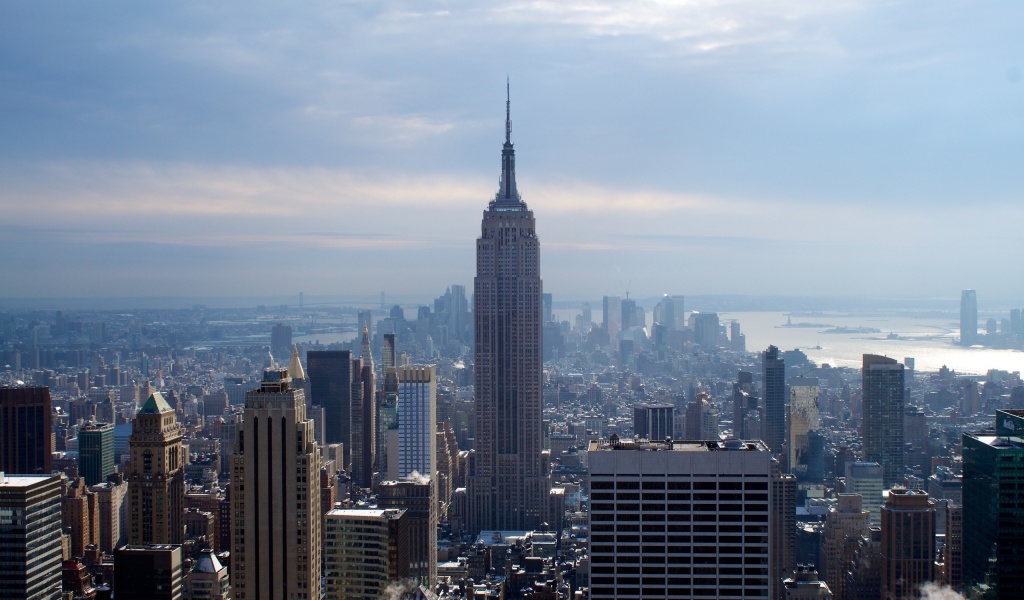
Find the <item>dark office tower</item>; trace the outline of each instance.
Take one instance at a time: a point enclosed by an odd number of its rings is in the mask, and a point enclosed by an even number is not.
[[[78,433],[79,453],[78,464],[80,476],[84,478],[87,485],[94,485],[105,481],[107,476],[115,473],[114,446],[114,426],[108,423],[87,425],[81,428]]]
[[[963,477],[962,548],[963,582],[967,597],[981,584],[988,583],[995,587],[995,598],[1018,598],[1024,586],[1024,436],[1024,410],[998,410],[996,416],[996,432],[963,434]]]
[[[978,339],[978,315],[976,291],[972,289],[962,290],[960,310],[960,339],[962,345],[971,345],[977,343]]]
[[[549,293],[542,294],[543,312],[543,322],[546,323],[554,320],[553,305],[553,296]]]
[[[396,367],[395,361],[396,353],[396,335],[393,333],[385,333],[383,336],[382,359],[382,369],[385,373],[388,368]]]
[[[181,600],[183,592],[183,573],[181,545],[127,545],[115,551],[114,574],[114,592],[117,600]]]
[[[378,488],[378,506],[384,509],[405,509],[408,521],[409,537],[408,543],[409,561],[409,576],[428,589],[433,589],[437,580],[437,542],[438,506],[435,481],[425,479],[415,480],[409,479],[398,481],[385,481]]]
[[[760,433],[760,426],[754,431],[747,431],[747,423],[760,423],[758,408],[758,402],[753,383],[753,377],[752,373],[740,370],[738,374],[737,382],[733,384],[733,438],[744,439],[755,437]]]
[[[784,361],[777,347],[771,345],[765,352],[763,360],[764,420],[764,441],[774,455],[778,456],[782,455],[786,434],[786,400],[785,369]]]
[[[883,487],[887,489],[903,482],[904,464],[904,367],[894,359],[882,356],[865,354],[863,358],[862,379],[862,404],[863,408],[862,431],[864,462],[878,462],[882,467]]]
[[[397,468],[397,465],[388,465],[388,442],[389,430],[397,433],[398,425],[398,395],[400,386],[397,369],[393,367],[387,367],[384,374],[384,378],[377,408],[377,434],[376,469],[379,479],[383,479],[391,468]],[[395,442],[397,448],[397,438]]]
[[[230,570],[235,600],[315,600],[320,598],[321,580],[322,516],[320,498],[316,484],[320,471],[320,461],[313,434],[313,421],[306,418],[306,406],[303,389],[292,388],[286,369],[267,369],[264,373],[260,389],[247,393],[243,421],[239,429],[232,458],[231,495],[234,535]]]
[[[0,475],[0,598],[26,598],[42,600],[59,600],[62,596],[61,574],[62,552],[61,481],[59,477],[44,475]]]
[[[477,241],[477,264],[474,282],[475,434],[475,468],[468,481],[469,529],[475,532],[485,529],[529,530],[541,527],[550,487],[543,458],[541,381],[542,377],[542,318],[539,243],[536,233],[534,214],[521,199],[516,187],[511,125],[507,104],[506,137],[502,153],[502,171],[499,190],[483,215],[481,236]]]
[[[796,499],[797,483],[794,475],[783,472],[778,460],[773,459],[771,464],[772,478],[771,476],[769,504],[771,508],[769,533],[770,543],[771,586],[774,591],[773,598],[784,598],[784,580],[797,567],[796,556],[797,536],[796,513]]]
[[[307,374],[310,383],[311,405],[323,407],[325,412],[325,444],[344,443],[344,467],[346,471],[351,463],[351,415],[353,374],[351,351],[308,351],[307,356]]]
[[[371,487],[376,454],[376,400],[372,360],[368,365],[363,358],[353,360],[353,373],[355,377],[352,387],[351,440],[351,458],[352,462],[351,475],[353,482],[362,489]]]
[[[277,324],[273,326],[271,334],[271,351],[278,361],[283,361],[292,348],[292,330],[291,326],[281,324]]]
[[[174,409],[166,402],[161,393],[157,392],[150,396],[136,415],[128,444],[130,456],[128,475],[128,488],[129,544],[179,544],[183,543],[185,490],[184,469],[187,458],[182,442],[184,428],[177,420]]]
[[[0,389],[0,470],[8,473],[29,474],[49,474],[51,470],[52,437],[51,432],[51,401],[48,387],[5,387]]]
[[[634,434],[642,439],[662,441],[673,437],[674,421],[674,406],[670,404],[639,404],[634,407]]]

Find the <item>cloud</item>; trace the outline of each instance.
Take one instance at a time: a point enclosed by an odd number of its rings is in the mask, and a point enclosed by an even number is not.
[[[964,600],[964,596],[958,593],[948,586],[940,586],[934,583],[929,582],[921,586],[920,590],[922,599],[929,600]]]

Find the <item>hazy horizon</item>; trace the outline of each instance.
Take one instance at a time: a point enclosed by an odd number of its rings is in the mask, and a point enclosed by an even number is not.
[[[585,2],[316,2],[306,5],[180,2],[168,5],[7,3],[0,7],[0,211],[0,275],[8,298],[238,297],[289,294],[434,297],[452,282],[471,286],[480,217],[497,186],[504,129],[505,77],[510,77],[519,189],[536,216],[545,291],[563,299],[662,295],[920,299],[947,299],[957,307],[960,289],[977,288],[981,307],[1024,305],[1012,267],[1024,244],[1012,225],[1023,217],[1024,39],[1016,32],[1024,4],[738,1],[729,3]]]

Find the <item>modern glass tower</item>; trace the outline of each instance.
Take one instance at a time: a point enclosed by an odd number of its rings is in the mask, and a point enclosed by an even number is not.
[[[961,344],[966,345],[971,345],[977,342],[978,334],[978,316],[976,291],[972,289],[962,290],[960,313],[960,334]]]
[[[764,441],[769,448],[773,455],[780,456],[783,452],[786,436],[786,399],[785,366],[784,360],[776,346],[772,345],[765,351],[763,359],[764,399],[765,416],[764,421]]]
[[[506,102],[506,138],[502,152],[502,168],[499,190],[483,214],[481,235],[477,242],[477,264],[474,282],[475,436],[475,464],[468,482],[469,528],[475,532],[489,529],[528,530],[540,527],[550,486],[542,453],[542,287],[538,241],[533,213],[522,200],[516,186],[514,149],[511,140],[510,104]]]

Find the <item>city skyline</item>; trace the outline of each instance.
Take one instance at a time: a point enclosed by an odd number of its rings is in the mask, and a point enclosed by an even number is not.
[[[1021,41],[1010,29],[1015,4],[927,9],[915,5],[819,4],[795,1],[717,6],[645,4],[408,4],[317,6],[305,12],[274,6],[242,14],[229,5],[114,8],[4,6],[0,66],[6,77],[1,206],[5,211],[2,277],[18,283],[12,297],[258,295],[261,271],[283,272],[282,288],[316,294],[433,293],[436,280],[469,283],[475,208],[494,186],[489,147],[497,127],[502,78],[510,74],[519,109],[521,147],[529,149],[527,176],[520,183],[534,201],[546,246],[547,289],[558,297],[593,298],[631,288],[636,298],[681,293],[954,298],[956,289],[984,289],[984,303],[1014,300],[1015,287],[1004,277],[1005,257],[1020,254],[1022,240],[992,225],[1019,217],[1020,174],[1011,167],[1020,151]],[[872,265],[895,258],[902,267],[882,274]],[[813,278],[796,264],[817,257]],[[793,268],[775,269],[776,256],[792,257]],[[345,278],[323,278],[342,264]]]

